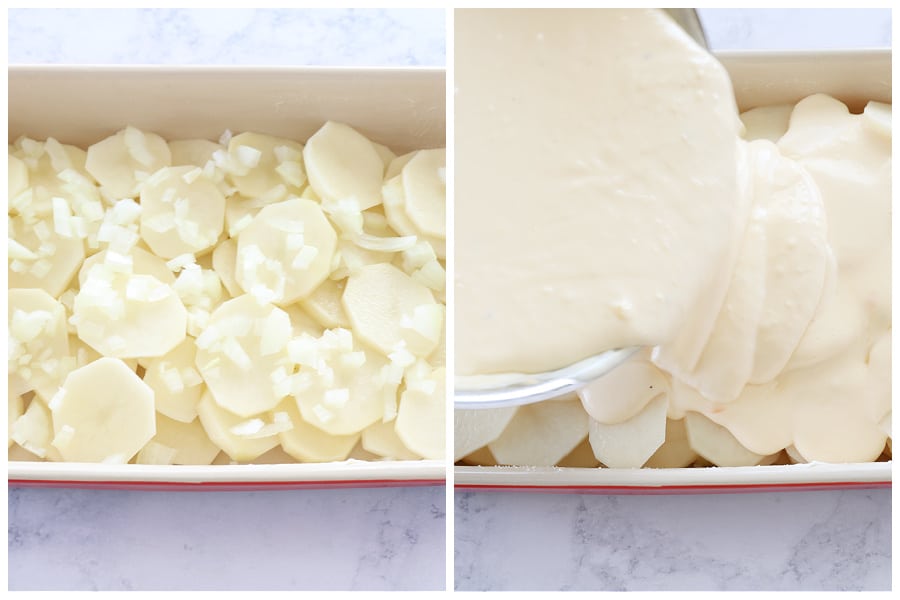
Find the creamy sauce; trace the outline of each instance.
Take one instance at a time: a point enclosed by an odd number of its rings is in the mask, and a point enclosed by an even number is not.
[[[735,219],[735,158],[739,126],[731,86],[725,70],[662,13],[652,10],[460,10],[456,12],[456,243],[456,374],[465,375],[512,372],[533,373],[560,368],[612,347],[655,344],[672,337],[692,306],[707,289],[726,252]]]
[[[793,106],[762,107],[738,116],[727,77],[716,61],[654,10],[601,11],[457,11],[456,190],[456,340],[458,373],[535,372],[557,368],[610,348],[631,344],[654,347],[580,393],[586,411],[600,423],[623,423],[636,417],[661,390],[667,394],[669,420],[697,412],[727,429],[749,452],[768,457],[786,448],[806,461],[853,462],[877,459],[890,432],[891,240],[891,106],[873,102],[858,116],[830,96],[814,95]]]

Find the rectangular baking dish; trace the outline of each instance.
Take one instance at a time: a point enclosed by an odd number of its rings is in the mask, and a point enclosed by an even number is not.
[[[8,70],[9,94],[9,142],[24,134],[39,140],[51,136],[62,142],[86,147],[128,125],[157,133],[168,139],[206,138],[216,140],[227,128],[234,132],[253,131],[306,141],[327,119],[347,123],[374,141],[385,144],[397,153],[445,145],[445,70],[428,68],[358,68],[159,66],[10,66]],[[440,460],[367,462],[352,460],[337,463],[186,466],[115,465],[8,461],[8,485],[32,486],[105,487],[139,489],[279,489],[285,488],[444,485],[446,464]]]
[[[891,487],[891,461],[861,464],[825,464],[819,463],[771,466],[686,468],[682,469],[640,469],[456,466],[454,478],[455,489],[621,494],[699,493]],[[716,54],[731,76],[738,105],[742,111],[759,106],[795,102],[813,93],[827,93],[847,103],[851,110],[859,113],[869,99],[888,103],[892,100],[891,49],[876,50],[795,51],[733,51]]]

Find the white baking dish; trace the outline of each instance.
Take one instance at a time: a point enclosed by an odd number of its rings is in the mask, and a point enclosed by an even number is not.
[[[9,142],[24,134],[41,140],[51,135],[62,142],[83,146],[96,142],[129,124],[159,134],[168,139],[205,138],[217,140],[226,128],[235,132],[254,131],[306,141],[327,119],[347,123],[374,141],[385,144],[398,153],[445,145],[445,74],[444,69],[412,68],[209,67],[107,66],[9,66]],[[27,485],[164,489],[230,489],[355,486],[436,485],[445,483],[445,464],[441,461],[347,461],[338,463],[186,466],[119,465],[27,462],[8,462],[9,485]]]
[[[454,478],[456,489],[518,490],[588,493],[687,493],[792,490],[861,487],[887,487],[891,485],[891,461],[860,464],[807,464],[747,467],[717,467],[674,469],[640,469],[456,466]],[[860,111],[868,100],[892,102],[891,50],[826,51],[738,51],[717,53],[718,57],[730,73],[739,108],[745,110],[759,106],[795,102],[813,93],[828,93],[847,103],[852,111]]]

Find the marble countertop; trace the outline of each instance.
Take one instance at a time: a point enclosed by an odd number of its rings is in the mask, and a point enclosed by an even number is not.
[[[200,493],[10,489],[8,497],[9,589],[443,589],[445,585],[445,488],[416,488]],[[455,576],[457,589],[891,589],[891,490],[847,491],[685,496],[595,496],[464,492],[455,497]],[[64,10],[9,10],[9,63],[315,64],[320,65],[444,65],[444,12],[439,10]],[[700,10],[713,49],[890,46],[890,11]]]
[[[282,590],[299,589],[375,590],[444,590],[446,585],[446,488],[438,487],[250,492],[158,492],[9,489],[8,567],[10,589],[149,590],[180,589]],[[144,63],[354,65],[444,65],[445,14],[440,10],[10,10],[9,15],[9,63]]]
[[[455,500],[454,560],[455,584],[457,590],[891,590],[891,493],[890,489],[678,496],[608,496],[481,492],[457,492]],[[891,13],[886,10],[761,10],[699,9],[700,16],[712,49],[889,47],[891,43]]]

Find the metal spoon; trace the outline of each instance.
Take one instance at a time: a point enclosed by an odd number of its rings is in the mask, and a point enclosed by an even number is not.
[[[626,347],[606,351],[560,369],[536,374],[506,373],[500,374],[455,377],[454,405],[456,409],[496,408],[529,404],[556,397],[575,391],[606,374],[626,360],[640,348]],[[696,10],[691,8],[663,9],[680,26],[701,46],[708,49],[708,45]]]

